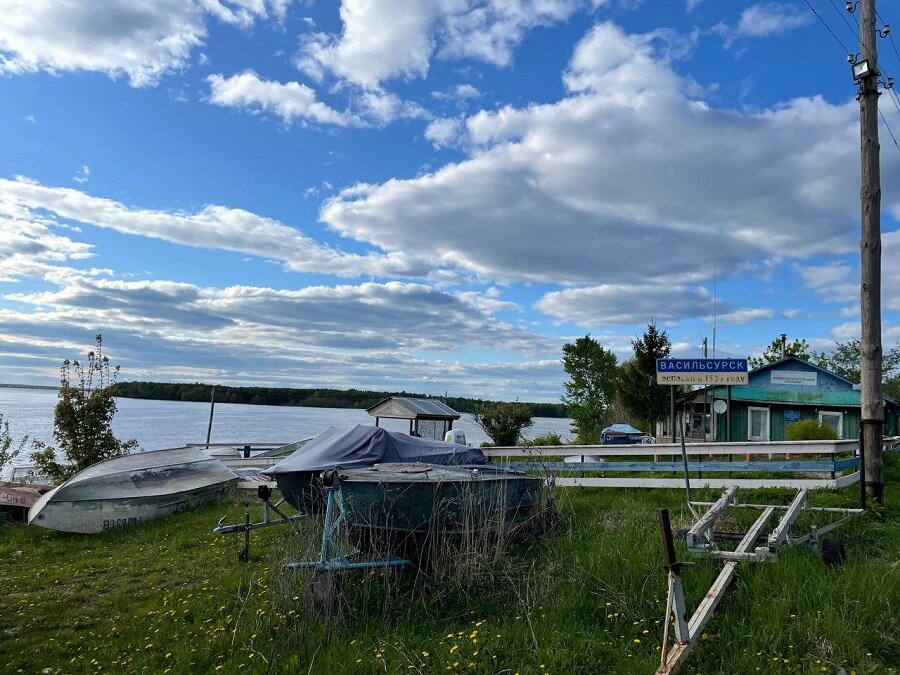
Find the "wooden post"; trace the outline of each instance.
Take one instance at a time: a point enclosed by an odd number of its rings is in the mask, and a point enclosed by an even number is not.
[[[725,442],[732,442],[731,420],[732,398],[732,389],[731,385],[727,385],[727,397],[726,420],[726,435]]]
[[[868,60],[870,74],[860,79],[861,181],[860,199],[861,203],[861,343],[860,347],[862,451],[866,453],[864,478],[869,495],[883,503],[883,488],[882,437],[884,414],[882,383],[881,294],[881,249],[880,218],[881,200],[878,125],[878,76],[876,38],[876,0],[861,0],[860,26],[861,58]]]
[[[671,408],[670,413],[670,430],[673,443],[677,442],[675,428],[676,417],[675,402],[675,385],[670,385],[670,404]]]
[[[215,392],[216,388],[214,384],[211,393],[211,404],[209,418],[207,435],[206,442],[207,448],[209,444],[211,436],[211,430],[213,422],[214,411],[215,401]]]

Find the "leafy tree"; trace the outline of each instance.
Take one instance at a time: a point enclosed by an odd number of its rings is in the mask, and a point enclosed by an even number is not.
[[[856,383],[860,383],[860,339],[854,339],[846,342],[836,342],[835,347],[831,355],[821,354],[819,365]],[[896,372],[900,366],[900,345],[895,345],[892,349],[883,352],[882,367],[883,378],[886,383],[897,376]]]
[[[782,343],[780,335],[768,345],[760,356],[748,356],[748,362],[751,369],[755,369],[782,359]],[[795,356],[801,359],[808,361],[818,356],[815,352],[810,352],[810,346],[805,339],[794,339],[793,341],[787,342],[784,351],[784,356]]]
[[[799,422],[795,422],[787,425],[786,434],[788,441],[814,440],[836,440],[837,436],[836,432],[826,424],[814,419],[808,419]]]
[[[18,457],[27,442],[27,436],[21,439],[14,449],[12,449],[14,444],[12,437],[9,431],[9,423],[0,412],[0,473],[2,473],[5,467]]]
[[[622,403],[634,416],[647,423],[652,434],[655,430],[657,420],[664,416],[669,405],[670,394],[667,386],[656,384],[656,359],[669,357],[671,350],[671,342],[666,331],[658,329],[655,322],[651,321],[643,335],[639,338],[631,340],[634,356],[631,360],[623,364],[619,371],[618,395]]]
[[[883,382],[883,394],[896,400],[900,400],[900,376],[894,376]]]
[[[570,379],[564,384],[565,394],[561,400],[567,405],[579,443],[588,444],[599,442],[599,435],[606,421],[606,412],[616,398],[617,382],[617,359],[614,353],[606,349],[588,334],[569,344],[563,345],[563,366]]]
[[[96,349],[88,352],[86,363],[64,361],[60,371],[61,386],[54,414],[54,437],[59,447],[59,451],[39,441],[33,443],[34,451],[32,459],[39,471],[51,477],[54,481],[61,482],[87,467],[100,461],[127,454],[139,445],[136,440],[121,441],[114,436],[110,425],[118,407],[112,389],[119,371],[119,366],[111,371],[108,358],[102,354],[102,336],[98,334],[95,339]],[[60,455],[67,461],[61,464],[56,458]]]
[[[520,438],[523,429],[529,427],[533,424],[531,409],[527,404],[516,402],[501,402],[481,406],[474,411],[473,417],[476,422],[492,440],[495,446],[514,446]]]

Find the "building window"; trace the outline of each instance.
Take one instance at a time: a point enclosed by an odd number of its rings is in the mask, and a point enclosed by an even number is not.
[[[830,411],[821,411],[819,414],[819,421],[829,427],[835,432],[838,439],[842,439],[842,423],[843,413]]]
[[[769,422],[770,409],[766,408],[758,408],[750,407],[748,410],[748,439],[752,441],[770,441],[769,432],[770,427]]]

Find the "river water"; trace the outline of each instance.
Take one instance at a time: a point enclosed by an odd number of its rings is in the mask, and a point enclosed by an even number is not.
[[[258,443],[288,442],[315,435],[332,425],[373,424],[374,420],[363,410],[349,409],[249,405],[217,403],[215,410],[210,442],[223,443],[239,442]],[[135,438],[145,451],[182,446],[187,443],[205,443],[210,404],[201,402],[163,401],[120,398],[117,412],[112,425],[114,433],[121,439]],[[57,391],[0,387],[0,413],[8,423],[14,442],[25,435],[52,444],[53,412],[57,399]],[[552,432],[560,434],[565,441],[572,438],[569,419],[535,417],[533,426],[525,430],[526,439]],[[489,439],[468,413],[453,425],[464,431],[469,444],[477,446]],[[390,430],[409,431],[406,420],[382,420],[382,425]],[[30,450],[26,449],[13,465],[27,465]]]

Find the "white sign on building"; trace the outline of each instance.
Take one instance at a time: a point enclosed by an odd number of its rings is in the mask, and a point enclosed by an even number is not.
[[[804,386],[817,386],[817,377],[818,373],[814,372],[805,371],[783,370],[773,369],[770,373],[770,384]]]

